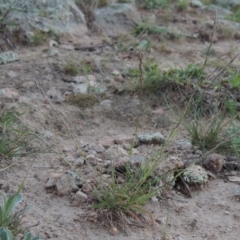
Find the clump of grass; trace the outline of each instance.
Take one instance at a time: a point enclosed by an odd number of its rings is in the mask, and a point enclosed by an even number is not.
[[[235,7],[234,6],[233,13],[227,17],[227,19],[232,21],[239,22],[240,22],[240,5],[239,5]]]
[[[27,152],[27,150],[30,145],[30,144],[34,137],[32,133],[25,129],[25,127],[21,125],[18,121],[18,116],[17,112],[12,111],[8,112],[6,111],[1,113],[0,114],[0,156],[6,158],[10,158],[15,157],[24,156],[31,153],[32,152]]]
[[[147,9],[153,9],[161,7],[167,7],[169,6],[169,2],[171,1],[165,0],[142,0],[138,1],[138,2],[140,6],[141,7]]]
[[[99,101],[97,99],[95,96],[87,94],[75,94],[77,95],[71,94],[73,95],[68,96],[66,101],[71,104],[82,108],[86,108],[92,106]]]
[[[176,7],[180,10],[182,10],[186,8],[189,4],[189,1],[187,0],[153,0],[138,0],[137,3],[141,8],[148,9],[165,8]]]
[[[79,68],[75,63],[71,62],[67,62],[64,67],[64,72],[69,75],[74,76],[76,76],[79,72]]]
[[[54,32],[55,31],[52,31],[44,32],[40,30],[36,30],[33,34],[33,36],[31,36],[30,41],[31,45],[36,46],[44,44],[48,39],[53,39],[57,40],[59,38],[59,34]]]
[[[213,150],[213,149],[217,152],[221,153],[235,154],[239,155],[240,140],[239,135],[240,131],[239,127],[235,127],[232,119],[228,120],[224,114],[218,113],[206,120],[195,119],[189,124],[187,124],[186,128],[191,138],[192,144],[198,146],[201,150],[206,151]]]
[[[133,85],[129,90],[137,91],[141,90],[146,93],[155,93],[159,91],[176,85],[180,86],[188,83],[191,81],[195,80],[197,81],[204,78],[205,74],[204,70],[200,67],[193,64],[188,65],[184,70],[183,68],[177,69],[170,69],[164,72],[160,70],[158,64],[152,64],[148,63],[143,66],[143,81],[141,85],[138,80],[140,73],[138,69],[129,69],[125,74],[131,78]]]
[[[154,196],[158,195],[159,185],[160,179],[151,176],[155,169],[156,164],[145,162],[138,166],[133,167],[129,163],[124,166],[124,170],[119,173],[115,171],[114,167],[112,167],[111,180],[108,184],[104,185],[100,184],[94,191],[93,194],[97,202],[97,203],[92,206],[93,209],[100,210],[109,217],[105,219],[109,219],[111,226],[113,223],[111,222],[117,219],[124,222],[130,216],[135,218],[135,220],[139,221],[138,213],[141,214],[151,214],[143,206]],[[118,183],[118,177],[122,178],[122,183]]]
[[[134,35],[139,36],[137,35],[146,34],[148,35],[153,34],[163,34],[167,33],[167,28],[149,24],[147,22],[143,24],[136,25],[133,31]]]

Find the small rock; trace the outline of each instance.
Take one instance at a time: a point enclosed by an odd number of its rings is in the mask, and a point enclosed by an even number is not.
[[[74,95],[75,94],[87,94],[89,85],[87,84],[89,83],[76,84],[72,83],[72,87]]]
[[[45,187],[46,189],[55,187],[56,186],[56,182],[60,179],[62,175],[59,173],[52,173],[48,179],[46,184]]]
[[[58,49],[54,48],[51,48],[47,53],[49,57],[52,57],[60,55],[59,54],[59,53]]]
[[[110,137],[104,137],[100,139],[99,142],[100,143],[106,148],[108,148],[114,144],[114,138]]]
[[[203,5],[201,1],[199,0],[191,0],[190,5],[193,7],[202,7]]]
[[[58,42],[54,40],[50,40],[49,42],[49,46],[52,48],[53,47],[57,47],[58,46]]]
[[[65,157],[65,160],[68,162],[73,163],[75,159],[72,155],[69,155]]]
[[[107,160],[116,160],[121,157],[128,156],[128,152],[125,150],[120,146],[113,145],[104,152],[104,155]]]
[[[116,70],[113,70],[112,74],[116,76],[120,75],[122,73],[120,71],[115,69]]]
[[[216,173],[221,171],[224,165],[225,160],[225,156],[215,153],[211,153],[213,154],[209,154],[203,162],[203,166],[207,169]]]
[[[8,72],[7,73],[7,77],[12,78],[14,78],[18,76],[18,73],[11,70]]]
[[[92,166],[96,166],[97,164],[96,156],[94,154],[90,154],[86,156],[86,162],[91,164]]]
[[[64,99],[60,92],[57,90],[53,88],[54,89],[49,89],[46,94],[47,94],[47,95],[51,100],[52,102],[56,103],[60,103],[64,101]]]
[[[72,79],[78,84],[86,84],[86,83],[90,86],[95,86],[97,82],[97,78],[93,75],[89,75],[85,76],[77,76]]]
[[[4,89],[0,89],[0,97],[4,97],[8,99],[18,100],[19,98],[19,93],[17,92],[18,91],[12,88],[2,88]]]
[[[141,19],[140,15],[136,9],[133,4],[125,3],[112,3],[114,4],[109,4],[105,7],[99,8],[94,9],[94,14],[96,19],[95,21],[104,34],[111,36],[111,37],[116,36],[131,29],[134,25],[135,24],[139,24],[141,23]]]
[[[89,184],[85,183],[84,183],[81,190],[83,190],[81,191],[87,194],[91,193],[92,191],[92,190]]]
[[[66,50],[73,51],[74,50],[74,46],[72,45],[61,44],[60,46],[59,44],[59,48]]]
[[[151,200],[154,204],[155,203],[159,201],[157,197],[155,196],[151,198]]]
[[[182,168],[184,165],[183,161],[178,157],[176,156],[171,156],[169,157],[165,160],[161,161],[158,167],[159,171],[158,169],[159,175],[163,175],[169,173],[169,172],[173,172],[178,169]]]
[[[109,231],[109,234],[113,236],[116,236],[119,232],[119,231],[116,227],[112,227]]]
[[[6,52],[0,53],[0,64],[6,64],[11,62],[18,61],[20,59],[17,53],[11,52],[13,51],[10,51]]]
[[[88,197],[86,194],[81,191],[77,191],[75,195],[74,194],[72,204],[75,205],[80,205],[87,201]]]
[[[125,143],[132,144],[134,139],[134,137],[130,135],[125,134],[121,134],[116,136],[115,135],[114,143],[117,144],[121,145]]]
[[[111,166],[112,162],[111,160],[106,160],[104,163],[104,167],[107,168]]]
[[[191,142],[191,141],[183,139],[179,140],[178,140],[173,144],[177,146],[177,148],[182,150],[186,149],[188,150],[192,148],[193,146]]]
[[[152,133],[140,134],[139,133],[138,138],[140,142],[140,143],[147,144],[163,144],[165,142],[165,138],[164,137],[161,133],[157,132],[156,133]]]
[[[184,239],[179,236],[174,239],[176,240],[182,240]]]
[[[45,139],[49,140],[53,138],[54,136],[54,135],[51,131],[47,130],[45,130],[42,132],[41,133]]]
[[[97,153],[103,153],[105,150],[104,146],[101,144],[93,144],[92,146],[92,150],[93,150]]]
[[[145,158],[143,156],[137,155],[133,155],[130,159],[130,163],[134,165],[137,165],[143,162],[144,162]]]
[[[85,161],[82,157],[80,157],[76,159],[73,161],[73,163],[76,167],[84,165]]]
[[[66,173],[56,182],[56,186],[58,194],[61,195],[67,195],[72,192],[76,192],[78,189],[78,188],[75,181],[74,177],[67,173]]]
[[[107,100],[104,100],[100,102],[100,106],[104,109],[111,109],[112,107],[112,105],[113,101],[111,100],[105,99]]]

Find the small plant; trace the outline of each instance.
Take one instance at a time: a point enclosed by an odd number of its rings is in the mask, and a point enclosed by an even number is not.
[[[79,73],[79,69],[77,65],[72,62],[68,62],[64,67],[64,72],[69,75],[74,76],[75,76]]]
[[[30,42],[33,46],[37,46],[42,44],[47,41],[47,40],[51,38],[52,40],[52,38],[56,40],[59,38],[59,34],[53,31],[44,32],[40,30],[38,30],[34,32],[32,37],[30,38]]]
[[[115,168],[112,166],[112,177],[108,184],[103,186],[97,187],[93,193],[97,203],[92,206],[94,210],[95,209],[103,210],[110,218],[108,219],[116,219],[125,221],[126,217],[130,216],[134,217],[138,219],[137,214],[148,214],[147,210],[143,207],[152,197],[157,195],[157,191],[156,186],[159,186],[160,179],[151,177],[156,165],[147,162],[136,167],[131,166],[130,164],[126,164],[120,172],[116,172]],[[119,184],[119,178],[123,180]]]
[[[193,80],[197,81],[205,76],[205,73],[202,68],[198,67],[193,64],[188,65],[186,69],[169,69],[168,71],[162,72],[156,64],[146,63],[143,67],[143,82],[139,84],[139,77],[140,73],[138,69],[129,69],[125,74],[131,78],[133,83],[133,89],[138,92],[140,89],[144,92],[152,93],[157,92],[160,90],[163,90],[169,87],[176,85],[180,86],[185,84]]]
[[[236,73],[230,74],[230,75],[226,81],[228,81],[230,83],[233,88],[239,89],[240,87],[240,73],[238,72]]]
[[[23,198],[22,194],[18,192],[8,197],[3,193],[2,202],[0,206],[0,239],[7,240],[13,240],[18,234],[22,232],[22,230],[20,227],[22,218],[24,214],[30,210],[30,207],[26,207],[21,210],[15,211],[16,207],[20,204]],[[33,237],[33,235],[29,232],[24,235],[24,236],[23,240],[38,240],[41,238],[37,237]]]
[[[189,0],[178,0],[176,4],[176,5],[179,10],[183,10],[187,8],[189,5]]]
[[[85,108],[92,106],[98,102],[97,98],[95,96],[88,94],[78,94],[74,95],[72,94],[71,96],[70,94],[66,100],[66,102],[68,102],[70,104],[74,105],[78,107]]]
[[[162,7],[163,8],[169,8],[173,6],[176,6],[179,10],[183,10],[184,9],[189,5],[189,1],[187,0],[153,0],[137,0],[138,5],[142,8],[149,9],[154,9]]]
[[[196,119],[186,126],[191,138],[192,144],[197,146],[204,151],[208,151],[214,149],[216,152],[232,154],[239,154],[240,141],[239,140],[239,128],[234,127],[233,123],[233,119],[227,121],[226,117],[220,113],[216,114],[206,121]]]
[[[23,199],[22,194],[18,193],[14,194],[7,198],[5,194],[3,192],[2,201],[2,202],[0,206],[0,226],[9,230],[14,236],[21,232],[20,226],[22,217],[29,209],[29,207],[23,208],[25,209],[19,210],[14,212],[15,209]]]
[[[23,156],[27,154],[26,150],[29,147],[30,143],[34,137],[31,133],[26,130],[25,127],[18,123],[18,118],[19,114],[17,112],[11,111],[13,112],[4,112],[0,113],[0,156],[3,157],[10,158],[14,157]]]
[[[138,1],[140,6],[143,8],[149,9],[153,9],[161,7],[165,7],[169,6],[169,1],[167,0],[141,0],[139,1]]]
[[[29,232],[25,234],[23,240],[40,240],[40,238],[38,237],[39,236],[35,237],[30,233],[32,232]]]
[[[166,27],[162,27],[150,24],[146,22],[146,23],[138,25],[136,25],[133,32],[136,36],[144,34],[149,34],[147,35],[154,34],[163,34],[167,33],[167,29]]]
[[[234,6],[233,13],[227,17],[227,19],[232,21],[239,22],[240,22],[240,6],[239,5],[235,7]]]

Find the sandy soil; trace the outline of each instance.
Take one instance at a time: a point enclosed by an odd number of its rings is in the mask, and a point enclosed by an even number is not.
[[[127,83],[124,78],[118,79],[111,74],[115,70],[122,70],[130,66],[137,66],[138,62],[136,57],[123,60],[123,56],[130,53],[117,49],[107,48],[101,52],[69,51],[59,48],[57,57],[48,57],[46,52],[49,48],[48,44],[44,46],[34,47],[26,47],[18,46],[17,52],[21,57],[20,61],[0,66],[1,72],[0,80],[1,88],[12,88],[19,93],[20,98],[16,101],[2,97],[1,101],[7,109],[22,109],[27,111],[22,118],[25,124],[33,131],[44,137],[50,146],[65,156],[73,156],[77,153],[74,142],[59,116],[63,118],[78,143],[82,146],[88,143],[101,143],[105,138],[114,137],[120,134],[130,135],[135,133],[135,123],[138,112],[138,98],[127,94],[119,95],[113,93]],[[9,194],[15,191],[34,160],[23,190],[25,203],[35,205],[34,209],[23,219],[26,226],[37,225],[29,228],[33,233],[40,235],[42,239],[89,239],[93,240],[100,239],[147,239],[190,240],[194,239],[221,240],[238,240],[240,233],[240,209],[239,200],[235,197],[239,189],[239,184],[227,182],[220,178],[210,181],[204,189],[192,192],[194,198],[190,199],[174,190],[171,193],[171,199],[163,199],[156,202],[150,202],[146,207],[152,214],[155,221],[154,226],[148,226],[142,227],[130,226],[116,236],[111,236],[107,229],[98,224],[86,221],[85,214],[89,205],[88,201],[80,206],[73,206],[71,202],[71,196],[58,196],[56,192],[45,189],[46,182],[53,173],[62,174],[69,169],[58,154],[52,152],[43,144],[41,153],[30,157],[13,159],[13,166],[1,172],[2,190]],[[76,62],[91,62],[95,68],[92,74],[102,81],[109,89],[104,95],[98,97],[99,102],[89,108],[80,108],[59,100],[57,104],[54,97],[63,97],[72,90],[71,85],[62,79],[72,79],[63,73],[62,68],[70,60]],[[157,45],[157,49],[144,54],[144,59],[153,59],[163,69],[174,67],[185,67],[190,63],[203,63],[205,56],[201,53],[209,46],[209,42],[188,38],[182,38],[174,40],[156,40],[152,36],[152,40]],[[152,99],[144,98],[145,112],[141,118],[141,132],[160,131],[166,138],[174,125],[177,115],[174,115],[161,99],[156,96]],[[168,24],[185,32],[191,34],[204,25],[204,21],[211,21],[213,13],[206,14],[192,9],[187,12],[175,15],[180,20],[173,23],[169,20]],[[239,41],[232,39],[224,39],[220,37],[213,47],[215,54],[209,57],[209,71],[214,68],[214,62],[228,62],[239,49]],[[103,108],[100,103],[105,99],[113,100],[113,107],[110,111]],[[153,146],[138,148],[140,156],[155,149]],[[42,94],[36,84],[37,82],[47,96],[52,96],[53,108]],[[176,139],[188,138],[185,132],[181,126]],[[164,20],[164,13],[158,12],[157,17],[158,21]],[[134,38],[128,37],[123,44],[130,45]],[[88,40],[93,42],[101,37],[89,36]],[[104,67],[98,65],[100,60],[108,61]],[[157,109],[163,109],[157,116],[151,112]],[[85,165],[76,170],[87,171]],[[15,77],[9,77],[11,71],[15,73]],[[89,172],[87,176],[90,180],[93,173]],[[163,124],[165,117],[170,124]],[[238,58],[233,64],[239,66]],[[81,42],[81,39],[75,39],[75,43]],[[61,44],[70,44],[67,40]],[[160,124],[156,124],[157,119],[160,119]],[[194,24],[192,20],[196,20],[198,24]]]

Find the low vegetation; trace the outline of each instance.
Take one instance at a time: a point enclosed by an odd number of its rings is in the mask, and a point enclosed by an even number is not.
[[[2,201],[0,207],[0,239],[7,240],[12,240],[16,238],[19,234],[24,232],[22,228],[21,227],[22,218],[30,209],[30,207],[26,207],[20,210],[16,210],[16,209],[23,199],[22,193],[16,193],[8,197],[3,193],[2,196]],[[23,240],[36,240],[41,239],[38,237],[33,237],[31,233],[27,232],[24,236]]]
[[[9,158],[23,156],[33,153],[35,151],[33,147],[31,146],[31,142],[35,136],[30,132],[19,122],[19,116],[22,115],[15,111],[3,111],[0,115],[0,157],[5,158]]]

